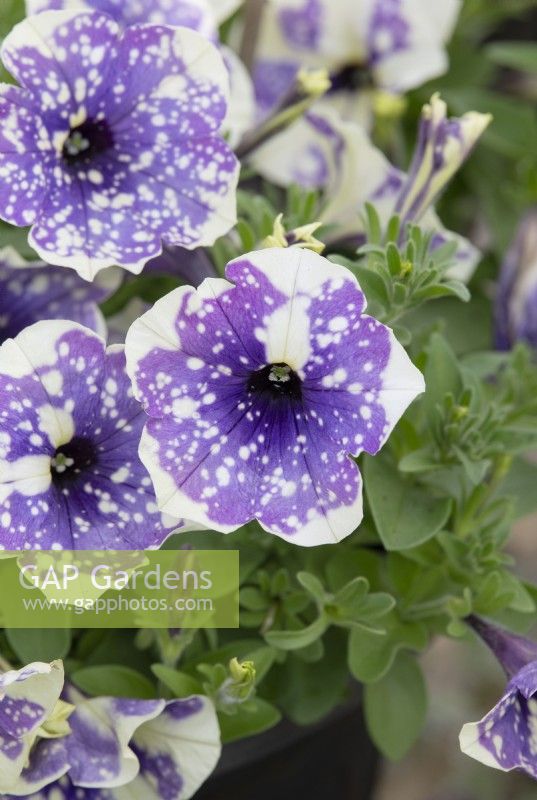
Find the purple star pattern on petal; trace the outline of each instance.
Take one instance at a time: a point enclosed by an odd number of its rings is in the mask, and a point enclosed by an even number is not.
[[[81,702],[71,717],[73,733],[65,740],[71,764],[69,773],[32,796],[30,800],[130,800],[133,796],[148,800],[189,800],[213,770],[221,753],[220,735],[216,711],[208,697],[193,696],[188,698],[166,702],[162,700],[149,701],[106,698],[96,698]]]
[[[28,761],[23,770],[16,786],[10,788],[11,795],[27,797],[42,788],[62,778],[66,773],[69,767],[69,763],[64,738],[54,739],[38,738],[31,749]]]
[[[227,265],[226,280],[206,279],[197,291],[184,286],[162,299],[128,331],[126,347],[128,371],[149,417],[139,451],[152,476],[160,508],[172,514],[188,512],[188,518],[226,533],[255,518],[269,531],[304,546],[336,541],[354,531],[362,517],[361,479],[350,454],[376,453],[407,406],[423,389],[423,379],[389,329],[364,313],[365,299],[352,273],[311,252],[275,248],[249,254]]]
[[[445,45],[451,34],[461,7],[461,0],[445,0],[441,3],[430,3],[425,0],[340,0],[336,3],[331,0],[273,0],[265,5],[263,22],[256,51],[255,83],[258,100],[264,112],[275,106],[290,83],[270,85],[270,75],[290,73],[290,80],[300,66],[311,68],[324,67],[330,71],[333,81],[332,97],[336,102],[343,93],[349,93],[355,106],[360,96],[375,87],[397,93],[409,90],[445,72],[448,66]]]
[[[177,520],[164,518],[157,509],[150,479],[136,453],[144,418],[139,405],[134,399],[126,372],[123,348],[115,345],[105,351],[104,342],[87,328],[65,321],[43,321],[27,328],[14,339],[7,340],[0,349],[0,497],[3,505],[0,520],[0,546],[5,549],[57,548],[88,549],[145,549],[159,546],[177,526]]]
[[[228,79],[220,54],[208,40],[192,30],[155,25],[132,25],[121,35],[118,24],[106,14],[75,11],[46,11],[17,25],[3,42],[1,59],[23,88],[4,87],[0,96],[0,216],[17,225],[32,224],[30,243],[46,261],[75,268],[83,278],[92,279],[99,269],[116,263],[138,273],[146,261],[160,252],[162,241],[189,248],[209,244],[232,227],[236,219],[235,190],[238,173],[237,160],[218,132],[227,111]]]
[[[194,696],[186,699],[170,701],[159,716],[141,726],[134,735],[133,748],[140,760],[140,775],[132,785],[132,789],[147,800],[186,800],[193,795],[214,769],[219,758],[221,750],[219,726],[213,705],[206,697]]]
[[[282,8],[279,12],[279,19],[285,38],[294,46],[315,49],[319,44],[321,29],[323,18],[323,10],[321,0],[306,0],[303,6],[296,8]]]
[[[16,794],[26,794],[57,778],[67,770],[67,764],[62,751],[58,760],[56,752],[53,758],[44,769],[32,748],[37,730],[45,723],[56,705],[63,687],[64,673],[62,664],[58,661],[48,664],[37,662],[28,665],[20,670],[11,670],[0,675],[0,792],[12,791]],[[48,746],[52,753],[53,746]]]
[[[409,24],[403,15],[403,0],[377,0],[374,6],[369,24],[368,41],[369,62],[372,66],[387,55],[395,53],[409,47]]]
[[[97,304],[106,299],[116,286],[117,282],[111,274],[106,281],[89,283],[81,279],[73,272],[67,272],[62,268],[50,266],[40,262],[26,263],[10,247],[0,251],[0,343],[6,339],[14,337],[26,327],[43,319],[69,319],[87,326],[104,337],[106,333],[106,324]]]
[[[71,733],[66,739],[66,746],[70,765],[69,776],[75,786],[98,788],[110,788],[124,785],[132,781],[138,773],[139,765],[135,754],[128,746],[135,731],[145,722],[154,718],[162,712],[165,704],[162,700],[134,700],[106,698],[93,698],[79,704],[70,719]]]

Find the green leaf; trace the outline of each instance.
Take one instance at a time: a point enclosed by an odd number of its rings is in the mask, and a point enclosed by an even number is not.
[[[145,699],[152,699],[156,697],[156,691],[151,681],[143,675],[129,667],[114,665],[101,665],[103,666],[87,667],[76,671],[70,677],[73,683],[83,691],[92,696],[111,695],[109,696]]]
[[[424,372],[426,391],[422,401],[425,411],[431,423],[437,419],[437,406],[443,403],[446,394],[451,394],[457,399],[463,387],[461,372],[456,357],[444,336],[438,333],[432,333],[427,351],[427,362]]]
[[[421,733],[426,718],[427,700],[425,684],[421,670],[415,658],[408,654],[401,653],[389,673],[376,683],[365,686],[364,703],[365,716],[369,732],[374,743],[385,756],[393,760],[399,760],[406,754]]]
[[[522,457],[514,460],[508,473],[501,487],[502,494],[513,497],[516,501],[515,512],[517,518],[523,517],[537,510],[537,492],[534,491],[537,484],[537,465],[529,461]]]
[[[370,203],[366,202],[365,207],[367,222],[367,237],[369,243],[381,245],[382,241],[382,228],[379,216],[374,206]]]
[[[70,650],[71,642],[71,629],[12,629],[6,628],[5,633],[9,643],[21,662],[26,663],[37,661],[48,662],[66,657]]]
[[[504,42],[496,42],[490,45],[486,49],[486,54],[496,64],[518,70],[537,74],[537,45],[533,43],[514,41],[506,41]]]
[[[387,550],[402,550],[411,548],[423,543],[430,539],[443,528],[449,517],[451,509],[451,500],[436,498],[425,488],[413,484],[398,472],[397,468],[383,456],[364,458],[364,481],[367,497],[380,538]]]
[[[314,575],[305,571],[302,571],[297,574],[297,579],[304,589],[320,604],[324,603],[326,596],[326,592],[320,580]]]
[[[248,586],[241,589],[239,594],[240,606],[250,611],[262,611],[266,610],[269,603],[265,594],[261,590],[256,587],[252,587]]]
[[[226,743],[258,734],[276,725],[281,720],[281,714],[276,707],[261,698],[257,697],[238,707],[236,714],[220,714],[219,719],[222,741]]]
[[[357,576],[341,588],[337,593],[334,599],[334,604],[341,606],[348,606],[362,603],[364,601],[369,590],[369,582],[362,576]]]
[[[413,294],[414,301],[418,300],[423,301],[437,299],[443,297],[455,297],[463,302],[469,302],[471,295],[467,287],[459,281],[455,280],[447,280],[439,284],[435,284],[418,291]]]
[[[199,681],[187,674],[162,664],[154,664],[151,668],[156,677],[169,689],[176,698],[187,697],[191,695],[200,693],[202,687]]]
[[[428,446],[409,453],[399,461],[398,467],[401,472],[414,473],[427,472],[434,470],[439,469],[441,465],[437,463],[434,457],[434,452],[432,447]]]
[[[394,610],[383,618],[382,623],[385,633],[381,634],[359,627],[352,629],[349,637],[348,656],[348,664],[351,672],[357,680],[367,684],[379,680],[390,668],[398,652],[404,648],[415,650],[422,650],[428,642],[426,630],[422,624],[402,622]]]
[[[264,695],[279,705],[287,716],[297,724],[304,725],[312,724],[325,716],[336,706],[343,701],[347,691],[349,679],[345,648],[347,633],[341,629],[331,628],[324,638],[326,646],[322,655],[314,664],[306,662],[296,654],[291,654],[284,663],[274,665],[263,685]]]
[[[323,613],[312,623],[308,626],[299,630],[279,631],[269,631],[265,636],[267,643],[282,650],[296,650],[306,647],[314,642],[322,636],[326,630],[329,624],[326,617]]]

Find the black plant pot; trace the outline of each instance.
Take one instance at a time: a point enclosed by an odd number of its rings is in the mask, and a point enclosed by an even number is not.
[[[367,734],[363,720],[360,704],[355,702],[338,709],[318,724],[307,727],[299,727],[285,720],[266,733],[225,746],[219,766],[211,778],[195,796],[195,800],[301,800],[371,800],[378,761],[378,755]]]

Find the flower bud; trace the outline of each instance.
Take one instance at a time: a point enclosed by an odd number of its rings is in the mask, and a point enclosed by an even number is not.
[[[518,340],[523,340],[533,346],[537,346],[537,207],[533,207],[523,219],[513,242],[507,253],[501,269],[498,286],[495,314],[496,320],[496,343],[498,348],[503,350],[508,349]]]

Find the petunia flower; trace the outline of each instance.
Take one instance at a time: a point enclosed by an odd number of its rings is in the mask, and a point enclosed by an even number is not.
[[[517,340],[524,341],[537,348],[537,207],[529,210],[519,225],[515,238],[505,257],[499,276],[495,309],[496,339],[497,346],[503,350],[509,349]]]
[[[404,92],[446,72],[448,67],[445,45],[451,35],[462,4],[461,0],[445,0],[441,3],[431,3],[426,0],[345,0],[335,3],[330,0],[269,0],[265,4],[257,46],[256,81],[258,100],[262,108],[269,110],[285,90],[299,67],[325,67],[330,70],[334,93],[340,103],[344,102],[350,107],[357,104],[360,96],[376,87],[396,93]]]
[[[401,94],[447,71],[448,63],[445,46],[451,35],[462,4],[461,0],[444,0],[432,3],[427,0],[344,0],[336,3],[331,0],[270,0],[265,3],[256,53],[254,80],[260,117],[268,115],[288,92],[299,67],[324,67],[329,70],[332,88],[314,107],[315,114],[334,113],[340,120],[360,124],[368,130],[372,127],[373,111],[391,116],[400,114],[404,108]],[[314,132],[296,122],[283,134],[275,137],[255,155],[255,168],[270,180],[273,158],[286,149],[292,154],[290,160],[296,170],[306,173],[311,167],[311,150],[316,148]]]
[[[4,796],[8,800],[22,795],[37,800],[128,800],[136,796],[148,800],[188,800],[211,773],[219,758],[221,750],[219,726],[214,706],[208,698],[198,695],[179,700],[141,700],[105,697],[87,699],[67,686],[66,693],[73,705],[67,735],[56,741],[57,752],[54,756],[46,750],[32,752],[32,762],[22,773],[17,789]],[[62,771],[39,786],[32,785],[32,778],[39,770],[44,775],[51,775],[53,762],[62,766]]]
[[[488,766],[505,771],[520,769],[537,780],[537,644],[523,637],[510,633],[473,616],[468,621],[497,657],[509,679],[503,696],[493,709],[479,722],[464,724],[460,734],[460,745],[463,752]]]
[[[32,15],[46,10],[77,9],[98,11],[110,15],[124,28],[129,25],[145,23],[185,27],[196,31],[218,46],[218,25],[231,15],[238,4],[234,3],[224,3],[220,0],[147,0],[26,0],[27,14]],[[230,89],[227,114],[222,124],[222,129],[233,146],[255,121],[255,102],[253,82],[245,66],[235,52],[222,43],[219,48],[229,75]]]
[[[34,662],[18,670],[9,670],[0,674],[0,791],[4,798],[6,792],[27,794],[26,787],[30,787],[29,791],[38,791],[42,786],[64,774],[65,770],[63,759],[58,760],[59,743],[58,730],[47,726],[57,711],[64,682],[64,670],[61,662],[44,663]],[[47,756],[41,770],[34,769],[39,753]],[[68,732],[69,728],[65,726],[64,731]]]
[[[227,533],[256,517],[265,530],[305,546],[338,541],[352,532],[362,519],[361,477],[351,455],[377,452],[410,402],[424,389],[423,379],[389,329],[364,313],[366,301],[354,276],[348,270],[306,250],[272,248],[245,255],[227,265],[226,280],[207,278],[197,290],[183,286],[164,297],[131,327],[126,340],[127,367],[136,394],[149,416],[141,441],[140,456],[152,477],[160,509],[173,515],[180,514],[213,529]]]
[[[100,269],[116,263],[138,274],[147,260],[161,252],[161,241],[190,248],[212,243],[233,226],[236,218],[235,190],[238,172],[238,161],[218,132],[227,111],[228,79],[220,54],[208,40],[192,30],[155,25],[132,25],[122,33],[118,24],[105,13],[78,11],[47,11],[20,22],[4,40],[1,51],[3,63],[22,86],[0,86],[0,217],[15,225],[32,225],[28,241],[47,262],[75,268],[83,278],[92,279]]]
[[[5,549],[144,549],[158,547],[180,523],[159,513],[149,477],[136,453],[145,415],[134,398],[125,369],[125,358],[122,346],[112,346],[106,351],[104,341],[90,330],[76,323],[58,320],[39,322],[25,329],[13,339],[7,339],[0,348],[0,548]]]
[[[83,280],[75,273],[40,262],[25,262],[11,246],[0,250],[0,343],[15,336],[28,326],[43,319],[69,319],[87,326],[102,336],[106,336],[106,325],[98,304],[106,299],[117,287],[117,277],[109,270],[100,274],[98,280],[92,283]]]
[[[490,115],[470,111],[459,118],[448,118],[446,105],[436,93],[423,108],[415,153],[407,175],[391,165],[382,152],[374,146],[363,128],[350,122],[342,122],[337,115],[328,112],[307,114],[299,123],[299,136],[292,141],[290,131],[281,135],[289,138],[272,155],[269,171],[270,180],[282,185],[294,182],[311,187],[325,187],[327,200],[320,217],[323,222],[336,226],[334,236],[351,237],[358,244],[364,231],[364,206],[366,202],[373,203],[384,225],[394,213],[400,214],[403,222],[412,222],[434,232],[436,245],[441,245],[447,240],[455,240],[457,244],[458,278],[469,279],[479,258],[477,249],[465,239],[444,229],[434,210],[434,204],[447,184],[466,160],[491,119]],[[302,160],[294,160],[297,145],[302,148]]]

